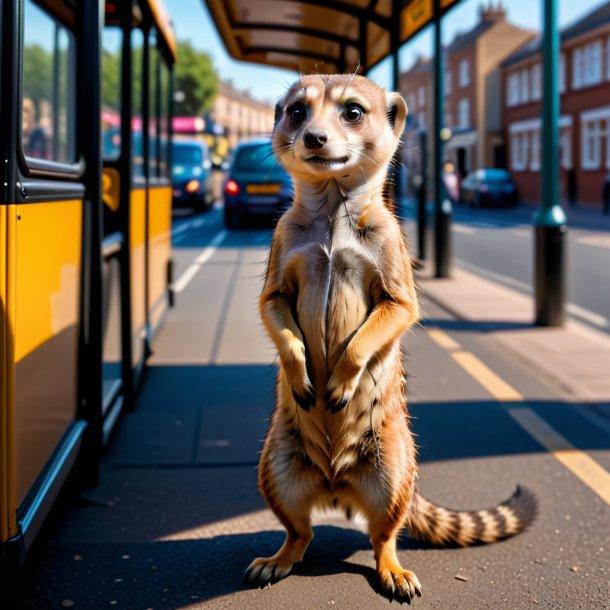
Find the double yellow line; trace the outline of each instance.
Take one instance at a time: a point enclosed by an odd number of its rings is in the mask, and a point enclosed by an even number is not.
[[[524,407],[513,407],[506,411],[515,421],[520,426],[564,466],[601,498],[606,504],[610,505],[610,473],[586,453],[575,447],[529,407],[521,394],[512,387],[472,353],[463,349],[453,338],[438,328],[432,328],[426,332],[437,344],[449,352],[453,359],[500,403],[522,403]]]

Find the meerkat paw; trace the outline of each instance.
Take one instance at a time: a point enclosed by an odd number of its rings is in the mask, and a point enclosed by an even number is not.
[[[411,571],[403,569],[399,566],[393,566],[389,568],[381,568],[378,570],[381,582],[382,590],[391,600],[394,599],[400,603],[405,602],[409,605],[415,596],[421,597],[422,594],[421,585],[416,575]]]
[[[305,348],[303,344],[299,342],[297,346],[292,349],[288,356],[281,358],[282,362],[283,373],[288,384],[295,402],[307,412],[316,405],[316,395],[312,384],[308,376],[305,358]]]
[[[274,557],[268,558],[257,558],[249,565],[244,574],[243,579],[245,584],[252,586],[258,586],[261,588],[279,581],[289,575],[293,567],[293,563],[285,559]]]
[[[324,397],[324,401],[326,410],[334,414],[345,408],[355,393],[360,377],[361,371],[359,368],[342,366],[340,360],[335,370],[328,383]]]

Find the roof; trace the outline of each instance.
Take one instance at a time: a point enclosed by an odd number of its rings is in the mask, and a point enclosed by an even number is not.
[[[393,39],[402,44],[432,20],[432,2],[425,0],[255,0],[204,0],[229,53],[235,59],[258,63],[305,72],[332,73],[356,71],[359,67],[364,73],[391,53]],[[440,0],[444,11],[461,0]]]

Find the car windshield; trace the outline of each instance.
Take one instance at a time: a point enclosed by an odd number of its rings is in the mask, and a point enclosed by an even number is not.
[[[510,176],[507,171],[496,169],[491,169],[483,171],[481,178],[482,181],[488,183],[502,183],[510,181]]]
[[[173,156],[172,160],[174,165],[202,165],[202,149],[198,146],[175,145],[172,152]]]
[[[281,167],[272,150],[271,143],[263,143],[263,144],[243,146],[237,150],[235,156],[233,164],[234,169],[240,171],[256,171],[267,172],[275,169],[280,171]]]

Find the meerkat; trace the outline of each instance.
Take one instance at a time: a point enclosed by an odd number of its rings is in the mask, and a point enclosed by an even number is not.
[[[337,507],[362,513],[367,519],[382,591],[391,598],[408,602],[422,591],[417,575],[401,566],[396,554],[396,538],[405,526],[415,538],[440,545],[463,545],[500,540],[522,531],[534,518],[537,504],[531,492],[519,487],[510,499],[490,510],[466,512],[441,508],[416,493],[418,471],[406,400],[401,337],[419,318],[418,299],[405,237],[384,193],[389,163],[399,143],[407,115],[407,105],[399,93],[388,93],[364,77],[355,75],[309,75],[296,82],[277,106],[272,142],[275,155],[293,178],[294,202],[278,222],[274,231],[260,303],[260,316],[279,354],[275,407],[260,457],[258,482],[262,495],[286,530],[286,540],[274,556],[254,559],[244,574],[245,583],[263,586],[288,576],[295,562],[301,561],[313,535],[310,517],[313,508]]]

